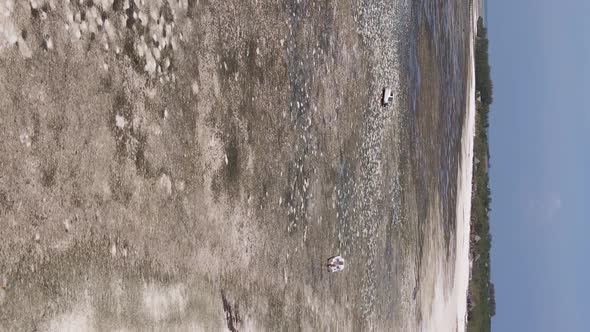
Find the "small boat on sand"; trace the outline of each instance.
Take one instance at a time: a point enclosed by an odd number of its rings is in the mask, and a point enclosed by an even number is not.
[[[393,95],[393,91],[389,88],[384,88],[383,92],[382,101],[382,105],[385,107],[394,101],[393,100],[394,96]]]

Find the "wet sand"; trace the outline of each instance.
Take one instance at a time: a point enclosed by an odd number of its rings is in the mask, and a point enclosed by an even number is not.
[[[418,113],[413,113],[408,50],[412,27],[412,8],[403,3],[331,1],[152,1],[57,2],[13,3],[8,22],[20,35],[0,44],[0,221],[0,330],[120,330],[272,331],[281,330],[418,330],[423,319],[424,303],[435,294],[428,281],[435,272],[427,263],[441,255],[440,245],[453,252],[441,223],[422,221],[439,219],[436,162],[416,163],[421,149],[415,137],[431,137],[427,148],[436,151],[445,141],[432,113],[420,112],[431,106],[418,103]],[[435,100],[444,96],[425,97],[441,84],[426,41],[418,51],[424,87],[422,100]],[[336,253],[345,256],[348,266],[343,273],[327,274],[325,260]],[[396,92],[393,107],[382,108],[378,101],[385,85]]]
[[[416,186],[420,215],[417,221],[419,262],[417,282],[420,287],[418,301],[420,321],[419,331],[464,331],[467,284],[469,276],[469,232],[471,193],[471,173],[474,125],[474,102],[473,39],[476,13],[462,3],[451,1],[443,4],[427,1],[424,19],[418,22],[418,39],[417,56],[421,74],[426,72],[426,77],[421,77],[416,109],[416,130],[414,171],[417,175]],[[453,13],[447,16],[442,13]]]

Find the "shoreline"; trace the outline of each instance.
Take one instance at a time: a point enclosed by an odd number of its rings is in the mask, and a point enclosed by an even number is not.
[[[462,16],[462,25],[456,31],[463,31],[456,44],[447,45],[460,52],[462,60],[462,75],[454,78],[459,85],[456,89],[464,95],[463,100],[453,105],[456,115],[453,120],[460,125],[454,136],[456,141],[450,155],[442,154],[455,161],[454,170],[449,172],[450,179],[454,179],[452,186],[454,194],[448,208],[453,212],[448,215],[439,213],[443,195],[431,194],[430,201],[426,200],[425,213],[420,219],[428,220],[422,231],[424,235],[420,272],[420,296],[417,302],[419,331],[466,331],[467,296],[469,281],[469,266],[471,202],[471,186],[473,175],[474,138],[475,130],[475,62],[474,39],[476,34],[477,10],[474,6],[463,7]],[[423,133],[430,131],[432,123],[439,123],[440,119],[433,115],[440,113],[436,111],[438,104],[428,100],[444,100],[445,94],[438,95],[442,83],[438,84],[433,81],[447,76],[447,72],[440,72],[428,62],[432,54],[426,49],[421,66],[425,73],[433,73],[426,82],[426,89],[431,93],[430,98],[423,102],[418,123]],[[423,144],[421,148],[428,152],[426,157],[437,153],[441,147],[435,139]],[[438,188],[438,182],[430,182],[426,188]],[[440,255],[445,249],[448,255]],[[425,36],[427,41],[434,37]],[[430,178],[438,178],[433,173]],[[446,220],[448,228],[444,227]],[[444,45],[441,52],[445,52]]]
[[[466,101],[465,127],[464,125],[461,142],[461,153],[462,157],[459,169],[458,181],[457,220],[457,234],[456,243],[457,253],[455,259],[454,289],[458,292],[457,313],[457,326],[459,332],[465,331],[467,320],[467,297],[469,281],[469,264],[471,205],[472,200],[471,189],[473,174],[473,154],[475,131],[475,115],[476,111],[475,96],[475,84],[474,39],[477,33],[477,21],[478,13],[476,6],[472,6],[472,26],[470,32],[469,54],[468,97]],[[461,233],[462,237],[458,237]]]

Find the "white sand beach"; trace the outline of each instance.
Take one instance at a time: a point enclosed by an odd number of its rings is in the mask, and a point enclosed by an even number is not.
[[[467,320],[467,295],[469,282],[470,266],[469,252],[470,248],[471,190],[473,171],[473,151],[474,145],[476,104],[475,103],[475,84],[474,39],[477,31],[478,6],[473,6],[470,36],[467,94],[464,119],[464,124],[462,129],[460,159],[457,181],[456,224],[455,241],[456,245],[454,259],[447,261],[442,257],[438,257],[436,262],[437,272],[435,277],[432,298],[431,302],[426,301],[422,310],[425,318],[420,327],[420,331],[453,331],[464,332]],[[452,272],[451,280],[447,279]]]

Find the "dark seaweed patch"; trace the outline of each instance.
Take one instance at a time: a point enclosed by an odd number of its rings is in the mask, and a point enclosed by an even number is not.
[[[52,164],[42,170],[41,183],[44,187],[48,188],[54,186],[56,182],[56,179],[55,179],[57,171],[57,167]]]
[[[232,332],[238,332],[237,326],[241,323],[241,319],[239,313],[237,304],[232,306],[228,299],[226,297],[223,291],[221,293],[223,308],[228,329]]]

